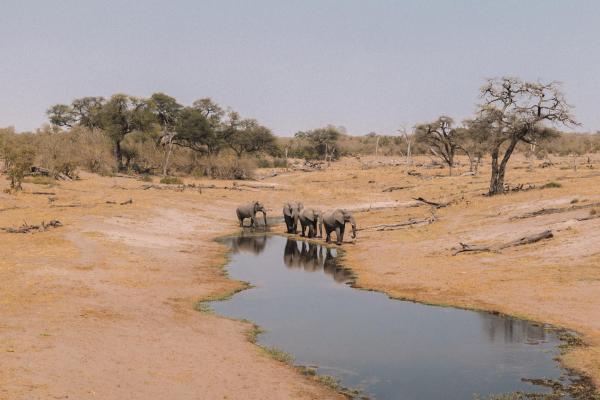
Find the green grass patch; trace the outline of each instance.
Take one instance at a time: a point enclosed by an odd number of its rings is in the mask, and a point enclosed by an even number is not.
[[[143,174],[138,178],[140,181],[147,182],[153,182],[153,179],[151,175],[147,174]]]
[[[250,321],[244,319],[243,322],[246,322],[252,324],[252,327],[246,333],[246,337],[248,341],[254,344],[256,344],[258,336],[265,331],[257,325],[253,323]]]
[[[557,182],[552,181],[545,184],[540,187],[541,189],[556,188],[561,188],[562,186],[561,184]]]
[[[168,176],[166,176],[160,179],[160,181],[161,184],[183,184],[183,182],[180,178],[176,177]]]
[[[276,347],[261,347],[266,354],[270,357],[278,361],[288,364],[292,365],[294,361],[294,357],[290,354]]]

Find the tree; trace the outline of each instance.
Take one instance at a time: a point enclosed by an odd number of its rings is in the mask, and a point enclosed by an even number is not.
[[[86,97],[73,100],[72,105],[58,104],[53,106],[46,112],[52,125],[62,127],[66,127],[70,128],[77,124],[88,128],[93,131],[96,128],[101,128],[100,111],[105,102],[104,97]]]
[[[456,139],[456,130],[453,126],[454,122],[449,116],[442,116],[430,123],[422,124],[417,126],[415,134],[417,140],[427,144],[434,155],[442,160],[448,166],[450,175],[452,175],[452,168],[454,164],[454,158],[458,145]]]
[[[179,146],[188,148],[195,151],[205,153],[210,156],[217,153],[222,145],[222,141],[219,135],[217,135],[213,126],[202,111],[192,107],[187,107],[182,110],[179,121],[175,129],[176,134],[173,139],[173,143]]]
[[[470,120],[465,120],[462,127],[456,128],[456,139],[458,148],[464,152],[468,157],[470,166],[469,171],[475,174],[477,174],[478,167],[481,160],[489,147],[484,134],[480,130],[481,128],[476,121]]]
[[[261,125],[254,119],[246,119],[240,120],[237,114],[230,117],[230,121],[224,132],[224,141],[234,152],[239,160],[244,153],[255,153],[266,152],[272,154],[276,151],[276,139],[269,129]]]
[[[492,169],[489,190],[489,195],[495,195],[504,192],[504,182],[506,167],[513,152],[519,142],[534,143],[556,135],[556,131],[548,128],[545,124],[560,125],[578,125],[571,113],[571,108],[566,101],[560,88],[560,84],[556,82],[544,83],[525,82],[518,78],[507,77],[488,80],[481,90],[481,94],[483,101],[479,108],[477,120],[478,129],[488,143],[492,160]],[[504,152],[500,160],[500,154]]]
[[[176,134],[175,129],[179,121],[183,107],[183,106],[176,101],[176,99],[160,92],[152,95],[150,99],[151,107],[157,121],[161,128],[160,142],[165,148],[165,155],[163,165],[163,176],[167,176],[168,167],[173,148],[173,140]]]
[[[143,99],[123,94],[115,94],[103,105],[99,112],[99,121],[101,127],[113,143],[115,156],[119,171],[124,169],[121,143],[127,134],[136,131],[146,131],[150,129],[156,121],[151,109],[149,102]]]
[[[401,128],[397,131],[400,133],[404,140],[406,145],[406,164],[408,165],[412,165],[412,146],[414,142],[415,138],[414,134],[412,135],[408,133],[408,131],[405,126],[401,126]]]
[[[339,129],[330,125],[326,127],[303,132],[304,131],[296,132],[295,137],[301,139],[306,140],[315,150],[318,156],[322,156],[324,160],[331,159],[336,150],[335,146],[341,134]]]

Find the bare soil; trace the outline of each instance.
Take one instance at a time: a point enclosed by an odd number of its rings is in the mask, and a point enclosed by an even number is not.
[[[447,170],[403,165],[363,169],[364,161],[353,158],[334,163],[325,171],[285,172],[248,186],[233,187],[232,182],[185,180],[189,184],[213,185],[217,188],[174,190],[143,189],[147,183],[124,177],[101,177],[85,173],[79,181],[58,183],[53,187],[26,183],[22,194],[0,193],[0,228],[60,220],[64,226],[30,234],[0,232],[0,366],[0,399],[186,399],[343,398],[291,367],[268,357],[260,348],[247,340],[252,325],[193,310],[197,300],[220,296],[243,287],[222,273],[227,250],[213,239],[238,230],[234,209],[240,203],[256,199],[265,202],[271,216],[280,215],[283,201],[296,200],[325,209],[344,207],[361,211],[355,213],[360,228],[380,224],[393,224],[431,216],[431,207],[413,200],[418,197],[451,205],[435,210],[435,223],[391,231],[363,230],[355,241],[345,238],[345,262],[357,273],[359,286],[385,291],[391,296],[432,303],[500,312],[549,323],[581,332],[587,346],[571,350],[563,359],[565,365],[587,373],[598,386],[600,378],[600,219],[577,220],[589,216],[593,207],[568,209],[572,206],[600,202],[600,163],[569,170],[570,159],[549,168],[538,168],[539,161],[512,159],[507,182],[541,185],[553,181],[561,184],[560,188],[534,189],[490,198],[485,196],[489,171],[485,165],[478,176],[447,176]],[[506,242],[551,228],[555,237],[532,244],[505,249],[497,252],[451,254],[458,243],[483,244]],[[560,212],[527,218],[513,218],[544,208],[565,208]],[[383,191],[393,185],[403,189]],[[283,232],[282,225],[271,229]]]

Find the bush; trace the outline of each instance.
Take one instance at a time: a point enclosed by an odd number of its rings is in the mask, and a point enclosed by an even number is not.
[[[260,158],[257,160],[257,164],[258,168],[268,168],[273,167],[273,163],[266,159]]]
[[[561,184],[553,181],[547,183],[542,186],[541,185],[541,189],[554,188],[561,188],[562,186]]]
[[[179,184],[177,185],[183,184],[183,181],[179,178],[177,177],[167,176],[160,179],[160,181],[161,184]]]
[[[216,179],[233,179],[238,180],[249,179],[254,176],[254,172],[257,166],[257,160],[250,158],[243,158],[239,159],[235,157],[222,155],[224,156],[205,158],[197,161],[197,168],[194,172],[194,175],[199,176],[207,176]]]
[[[278,168],[287,168],[287,160],[284,158],[275,158],[273,161],[273,167]]]
[[[32,142],[33,135],[27,134],[16,134],[11,130],[3,130],[0,145],[0,154],[4,159],[5,167],[11,190],[21,190],[24,177],[29,171],[34,162],[36,153],[34,144]]]

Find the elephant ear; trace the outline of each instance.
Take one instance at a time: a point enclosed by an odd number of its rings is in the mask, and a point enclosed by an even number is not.
[[[334,216],[335,221],[340,224],[343,225],[345,224],[345,213],[344,213],[340,211],[335,213]]]

